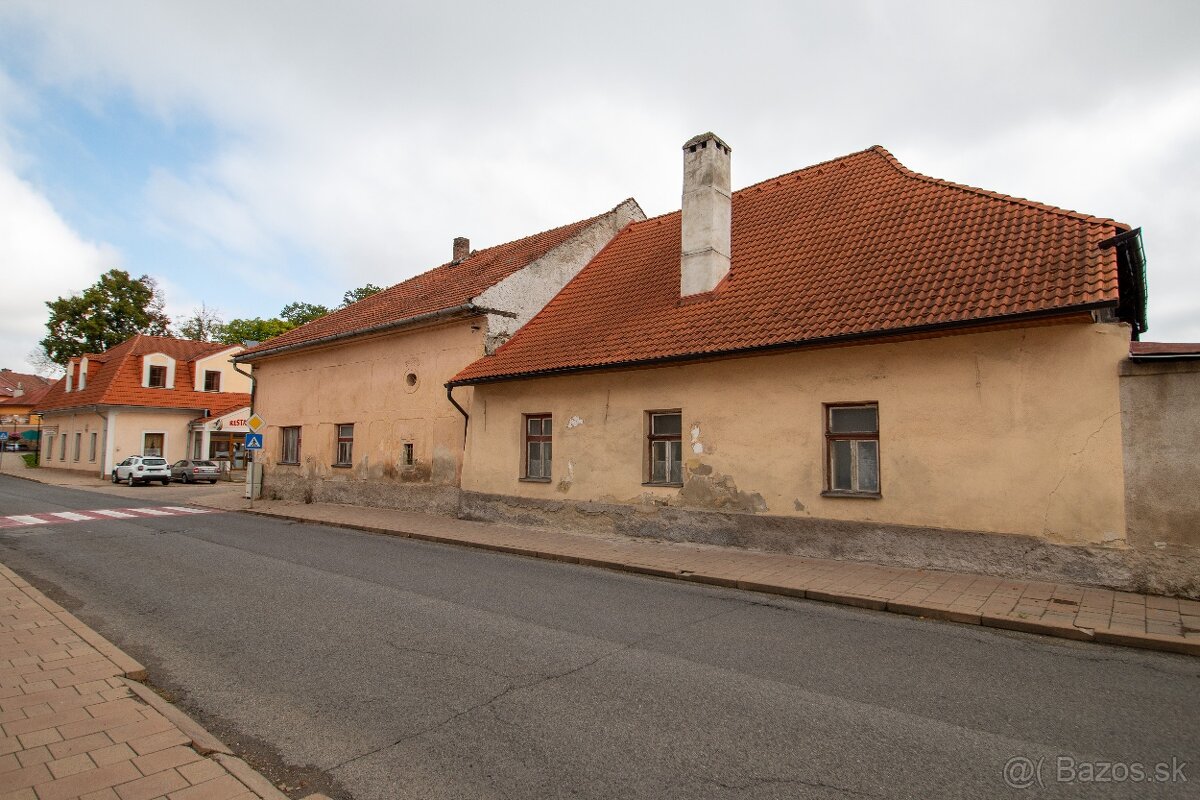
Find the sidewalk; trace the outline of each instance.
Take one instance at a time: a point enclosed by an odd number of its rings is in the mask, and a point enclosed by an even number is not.
[[[0,564],[0,748],[0,800],[153,800],[286,800],[286,796],[185,715],[136,681],[147,677],[143,667]]]
[[[782,554],[703,545],[544,530],[369,507],[255,500],[252,511],[241,494],[228,493],[195,502],[212,507],[419,539],[741,589],[835,603],[948,621],[1200,656],[1200,602],[1068,584],[1012,580],[974,574],[880,566],[867,563],[824,560]]]
[[[975,574],[893,567],[858,562],[826,560],[757,551],[625,537],[555,531],[462,520],[449,517],[359,506],[255,500],[251,510],[242,485],[226,484],[223,492],[198,494],[187,502],[209,507],[343,527],[580,564],[956,622],[1200,656],[1200,602],[1062,583],[1011,580]],[[29,469],[18,476],[56,485],[105,491],[114,487],[87,476]]]

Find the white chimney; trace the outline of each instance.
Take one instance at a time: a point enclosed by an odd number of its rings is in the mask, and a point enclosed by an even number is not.
[[[684,164],[680,293],[684,297],[713,290],[730,269],[731,235],[730,147],[713,133],[709,132],[692,138],[683,146]]]

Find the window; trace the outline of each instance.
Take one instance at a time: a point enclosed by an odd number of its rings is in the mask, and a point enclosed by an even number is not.
[[[878,497],[880,493],[879,442],[878,407],[876,403],[825,405],[825,418],[827,455],[826,460],[827,468],[826,493],[836,495],[853,495]]]
[[[204,375],[204,391],[209,392],[219,392],[221,389],[221,371],[205,370]]]
[[[648,412],[649,419],[648,450],[649,474],[647,483],[666,485],[682,485],[681,435],[682,431],[680,411],[668,411],[666,412]]]
[[[411,442],[403,443],[402,450],[402,466],[411,467],[415,465],[414,446]]]
[[[354,424],[337,424],[337,455],[336,466],[351,466],[353,463],[353,444]]]
[[[193,459],[198,460],[202,458],[202,445],[203,439],[201,431],[194,434],[193,453]]]
[[[61,436],[60,455],[60,461],[66,461],[67,437],[65,433]]]
[[[89,451],[89,462],[96,462],[97,452],[98,434],[94,432],[90,434]]]
[[[160,365],[150,365],[148,372],[148,386],[152,388],[165,388],[166,384],[166,379],[167,367]]]
[[[525,450],[524,479],[538,481],[550,481],[552,473],[552,415],[546,414],[525,415]]]
[[[73,461],[80,462],[82,442],[82,433],[76,431],[75,435],[73,449]]]
[[[281,463],[297,464],[300,462],[301,442],[301,428],[298,426],[281,428]]]
[[[55,434],[51,433],[46,433],[46,440],[44,445],[45,459],[52,459],[55,442]],[[42,458],[39,457],[39,464]]]

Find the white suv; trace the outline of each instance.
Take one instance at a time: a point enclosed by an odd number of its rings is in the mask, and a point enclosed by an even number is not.
[[[160,481],[164,485],[169,485],[171,478],[170,469],[166,460],[160,457],[138,456],[131,456],[118,464],[112,472],[111,478],[113,483],[125,482],[130,486],[139,483],[148,484],[153,481]]]

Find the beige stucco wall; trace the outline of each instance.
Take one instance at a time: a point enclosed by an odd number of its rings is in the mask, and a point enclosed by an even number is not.
[[[257,390],[254,411],[266,420],[264,449],[257,459],[265,465],[264,486],[279,486],[300,480],[335,481],[373,480],[457,486],[462,457],[464,418],[447,400],[444,383],[483,352],[485,321],[477,317],[263,360],[255,363]],[[337,424],[354,423],[354,468],[334,467]],[[280,464],[281,426],[302,426],[301,465]],[[416,467],[407,470],[400,464],[404,442],[413,442]],[[469,410],[471,389],[457,389],[454,398]],[[408,386],[407,375],[416,375],[416,385]]]
[[[1129,333],[1125,325],[1073,324],[958,335],[914,341],[815,350],[652,369],[597,373],[476,386],[462,489],[482,493],[533,498],[626,503],[663,503],[780,515],[1031,535],[1062,543],[1108,542],[1119,546],[1125,535],[1118,365],[1127,352]],[[877,401],[879,409],[882,498],[824,498],[823,403]],[[645,411],[682,408],[686,489],[643,486]],[[554,413],[554,480],[549,484],[520,481],[523,412]]]
[[[46,413],[43,418],[43,427],[53,426],[59,429],[52,446],[48,439],[42,457],[42,467],[56,469],[93,470],[100,474],[108,474],[116,463],[131,455],[142,455],[145,433],[164,433],[164,456],[169,462],[185,458],[189,424],[196,416],[195,410],[166,410],[102,407],[99,412],[85,411]],[[74,460],[74,436],[76,432],[83,433],[80,460]],[[97,455],[94,461],[90,460],[89,438],[92,431],[97,433]],[[68,441],[65,459],[61,458],[61,437],[67,435]]]
[[[193,366],[193,390],[198,391],[204,391],[204,380],[206,371],[218,371],[222,374],[220,388],[220,392],[239,393],[251,393],[251,383],[250,378],[234,370],[231,358],[244,350],[241,346],[196,361]],[[250,371],[249,366],[242,366],[243,371]]]

